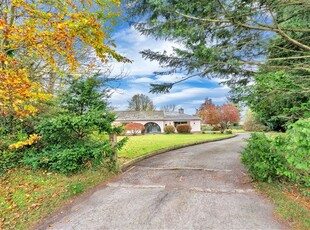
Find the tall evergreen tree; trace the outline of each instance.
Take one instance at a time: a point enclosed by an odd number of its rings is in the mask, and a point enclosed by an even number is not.
[[[251,77],[256,73],[259,68],[270,71],[281,70],[300,70],[307,71],[310,66],[308,61],[310,56],[310,29],[309,22],[310,2],[306,0],[295,1],[289,0],[215,0],[204,1],[196,0],[191,1],[183,0],[160,0],[156,1],[148,0],[129,0],[129,14],[135,22],[135,26],[141,33],[159,38],[168,39],[182,43],[184,48],[174,48],[174,53],[170,55],[150,50],[141,51],[144,57],[151,60],[156,60],[165,67],[170,67],[172,72],[180,69],[188,71],[188,76],[180,81],[188,79],[192,76],[211,77],[220,77],[226,79],[229,85],[245,85],[252,81]],[[163,84],[152,84],[151,92],[168,92],[176,82]],[[270,56],[269,44],[276,39],[280,40],[280,44],[274,43],[273,54]]]

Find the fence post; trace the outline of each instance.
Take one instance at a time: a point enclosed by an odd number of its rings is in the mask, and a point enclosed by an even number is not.
[[[115,164],[116,170],[118,170],[117,154],[117,135],[116,133],[113,133],[109,134],[109,140],[111,145],[112,155],[112,160]]]

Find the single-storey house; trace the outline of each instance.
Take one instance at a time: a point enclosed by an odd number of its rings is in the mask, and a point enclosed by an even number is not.
[[[190,115],[184,113],[184,109],[180,108],[178,112],[151,111],[114,111],[117,117],[115,121],[117,123],[123,123],[123,124],[132,122],[137,123],[142,123],[145,127],[145,133],[164,133],[164,127],[170,125],[176,126],[179,124],[189,124],[192,128],[191,132],[196,133],[201,132],[201,119],[198,117]]]

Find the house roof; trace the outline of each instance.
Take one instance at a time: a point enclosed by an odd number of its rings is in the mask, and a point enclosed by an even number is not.
[[[162,111],[114,111],[116,114],[117,118],[116,120],[128,121],[135,120],[162,120],[164,116],[164,112]]]
[[[196,120],[200,120],[200,118],[198,117],[182,113],[176,112],[153,111],[152,111],[113,111],[115,112],[117,117],[116,121],[156,121],[160,120],[165,121],[179,121]]]
[[[187,114],[175,112],[164,112],[164,120],[171,120],[175,121],[180,120],[200,120],[200,118],[196,116],[194,116]]]

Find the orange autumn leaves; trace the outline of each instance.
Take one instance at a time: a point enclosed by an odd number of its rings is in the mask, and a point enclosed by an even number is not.
[[[230,124],[241,121],[240,120],[240,114],[238,109],[232,104],[225,104],[218,106],[217,106],[213,104],[211,99],[206,99],[206,100],[201,106],[198,112],[199,116],[201,117],[203,122],[206,124],[214,125],[223,124]]]
[[[83,0],[75,1],[69,0],[63,1],[57,0],[50,4],[44,3],[46,1],[39,1],[33,4],[25,0],[12,0],[10,9],[7,10],[11,13],[4,14],[0,22],[0,28],[2,28],[4,43],[6,47],[2,47],[2,50],[15,50],[21,48],[26,49],[28,56],[35,56],[39,57],[56,69],[58,61],[64,58],[71,70],[75,70],[80,64],[78,60],[76,51],[90,46],[96,53],[99,58],[104,62],[109,60],[109,58],[113,58],[119,61],[124,61],[128,60],[116,53],[111,47],[113,43],[109,36],[110,29],[106,24],[103,29],[103,23],[111,24],[114,18],[120,15],[118,8],[119,1],[95,1],[91,4],[84,3],[83,7],[79,6]],[[96,9],[105,11],[107,15],[97,14],[91,11]],[[106,7],[111,10],[109,11],[100,8],[101,4]],[[104,4],[100,2],[110,2],[110,4]],[[18,19],[19,22],[14,22]]]
[[[38,109],[37,105],[42,101],[48,100],[50,97],[50,95],[44,93],[38,84],[30,81],[27,75],[27,69],[1,68],[0,71],[0,116],[5,117],[24,118],[37,113]],[[10,64],[5,66],[9,66]]]
[[[60,70],[60,66],[70,73],[77,71],[81,64],[77,54],[91,48],[102,62],[106,62],[112,58],[118,61],[127,62],[128,60],[115,52],[113,42],[109,36],[112,27],[120,15],[120,0],[98,0],[94,1],[72,0],[39,1],[17,0],[7,0],[7,7],[1,7],[0,13],[0,116],[5,117],[23,118],[35,114],[39,111],[37,106],[40,101],[49,100],[51,97],[44,92],[40,85],[41,81],[34,82],[32,75],[32,68],[34,67],[29,64],[35,61],[41,65],[47,66],[55,72],[63,74]]]

